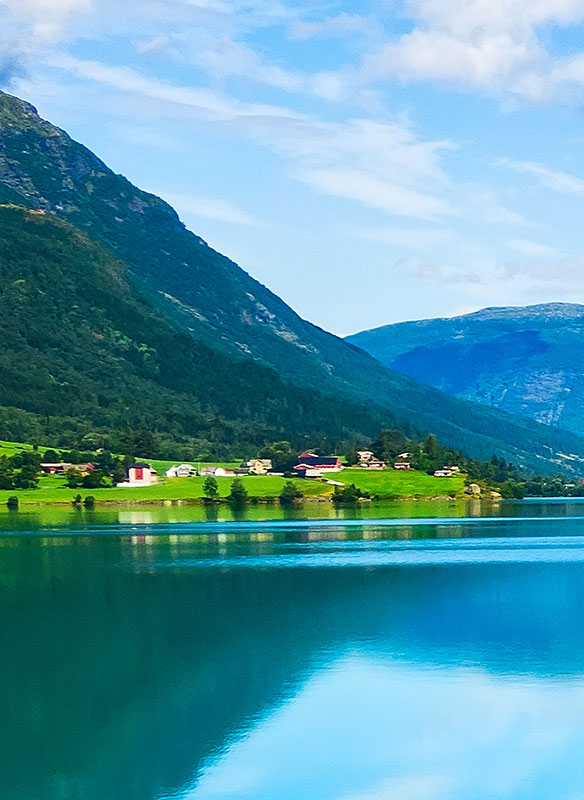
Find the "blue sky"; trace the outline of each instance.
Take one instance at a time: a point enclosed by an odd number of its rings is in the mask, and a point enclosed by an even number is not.
[[[335,333],[344,334],[394,321],[460,313],[491,305],[516,305],[559,300],[584,302],[583,212],[584,208],[584,0],[371,0],[310,3],[267,0],[0,0],[0,79],[2,87],[33,102],[45,116],[88,145],[114,169],[173,203],[188,226],[289,302],[299,313]]]

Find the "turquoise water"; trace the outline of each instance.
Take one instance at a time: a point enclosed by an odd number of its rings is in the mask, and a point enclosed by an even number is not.
[[[25,515],[0,516],[0,797],[4,800],[504,800],[581,800],[584,783],[584,505],[577,503],[503,504],[482,517],[463,509],[457,518],[417,516],[359,519],[194,522],[151,517],[119,519],[124,512],[41,519]]]

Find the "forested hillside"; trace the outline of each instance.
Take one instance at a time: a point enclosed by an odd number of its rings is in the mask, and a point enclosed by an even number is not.
[[[324,433],[346,438],[352,430],[368,434],[381,416],[386,427],[394,416],[401,427],[436,434],[445,444],[463,449],[474,457],[488,458],[494,453],[523,466],[555,471],[559,466],[573,467],[584,454],[584,440],[471,403],[462,402],[387,369],[363,351],[301,319],[284,302],[184,227],[172,208],[162,200],[140,190],[105,166],[95,155],[54,126],[40,119],[32,105],[0,92],[0,201],[40,210],[67,220],[115,255],[126,267],[127,294],[140,296],[150,315],[156,311],[167,320],[169,337],[182,335],[180,347],[192,346],[209,366],[203,388],[202,368],[195,375],[187,367],[183,375],[171,353],[168,368],[161,364],[157,384],[169,391],[194,395],[199,403],[198,415],[210,410],[232,420],[235,430],[247,418],[255,439],[266,438],[261,426],[310,435],[321,426]],[[99,389],[97,372],[92,375],[96,405],[110,421],[115,407],[118,421],[146,412],[126,394],[126,412],[115,399],[117,388]],[[226,391],[219,364],[234,364],[234,358],[245,359],[240,368],[246,382],[235,382],[240,406],[224,409],[225,396],[234,396],[236,389]],[[32,411],[31,405],[42,397],[48,405],[53,393],[35,383],[27,397],[12,390],[8,405]],[[256,374],[274,382],[267,397],[254,377],[261,364],[272,369]],[[143,372],[149,366],[148,359],[130,349],[131,359]],[[204,430],[204,442],[217,442],[216,429],[210,423]],[[201,428],[184,423],[182,410],[176,431],[184,428],[199,436]],[[171,405],[167,396],[149,399],[159,409]],[[327,421],[318,409],[323,394],[330,409]],[[351,407],[360,410],[345,417],[343,409]],[[289,384],[307,388],[296,395]],[[28,362],[34,375],[34,360],[29,352]],[[72,387],[67,400],[71,402],[75,392]],[[61,358],[56,346],[51,356]],[[278,386],[288,387],[280,396]],[[56,380],[55,387],[68,382]]]
[[[191,457],[251,452],[267,440],[288,436],[297,441],[328,442],[372,436],[387,417],[385,410],[359,408],[289,385],[270,369],[217,352],[175,329],[129,286],[126,266],[80,231],[55,217],[4,206],[0,208],[0,437],[70,443],[88,431],[101,431],[116,442],[126,427],[145,427],[159,433],[163,440],[186,444]]]

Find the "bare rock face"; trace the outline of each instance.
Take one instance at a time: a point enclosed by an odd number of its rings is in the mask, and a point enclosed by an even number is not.
[[[458,397],[472,400],[547,424],[584,434],[584,305],[568,303],[551,303],[520,308],[491,308],[456,318],[428,320],[386,326],[349,337],[349,341],[361,347],[387,366]]]

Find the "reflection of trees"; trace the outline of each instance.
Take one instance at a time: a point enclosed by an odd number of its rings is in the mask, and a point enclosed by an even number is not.
[[[119,798],[150,800],[190,781],[202,761],[251,718],[278,702],[301,682],[319,660],[362,642],[377,652],[401,653],[402,658],[448,664],[475,662],[492,669],[578,674],[584,663],[584,645],[580,633],[584,619],[583,587],[579,565],[518,565],[381,568],[255,569],[236,566],[243,553],[281,552],[272,542],[244,542],[236,535],[229,537],[145,537],[133,544],[116,537],[85,537],[57,540],[20,540],[19,546],[3,548],[0,593],[0,652],[4,690],[0,698],[0,752],[3,796],[11,800],[63,800]],[[237,561],[228,569],[204,568],[196,563],[204,553],[214,556],[221,549]],[[297,538],[289,534],[286,554]],[[57,786],[55,775],[66,776]]]

